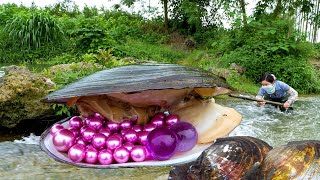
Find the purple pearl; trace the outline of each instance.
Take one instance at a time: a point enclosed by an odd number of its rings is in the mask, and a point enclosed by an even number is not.
[[[88,129],[88,126],[84,126],[80,128],[80,136],[87,127]]]
[[[179,117],[177,115],[171,114],[167,116],[165,120],[165,123],[167,126],[171,126],[176,123],[180,121]]]
[[[129,129],[133,126],[132,125],[130,120],[125,120],[121,122],[120,125],[121,129]]]
[[[120,132],[121,136],[124,136],[127,130],[130,130],[128,129],[122,129]]]
[[[106,126],[111,132],[112,133],[118,132],[118,131],[120,127],[119,123],[117,123],[112,121],[108,121],[106,124]]]
[[[170,127],[170,131],[171,130],[177,134],[178,141],[177,150],[177,151],[182,152],[188,151],[192,149],[196,144],[198,139],[198,134],[194,126],[191,124],[187,122],[177,122]]]
[[[51,127],[50,132],[50,133],[53,137],[59,130],[64,129],[64,126],[60,124],[55,124]]]
[[[163,119],[158,116],[157,116],[153,118],[152,117],[151,124],[152,124],[156,127],[160,127],[164,125],[164,123]]]
[[[73,128],[69,128],[70,131],[74,133],[75,137],[78,137],[80,133],[79,130],[80,129]]]
[[[156,128],[156,126],[152,124],[146,124],[144,127],[144,131],[146,131],[150,132]]]
[[[148,150],[153,157],[158,160],[165,160],[169,159],[174,155],[177,150],[177,145],[178,143],[177,136],[174,132],[169,129],[165,127],[159,127],[150,132],[147,138],[147,142],[146,146]]]
[[[110,150],[114,150],[122,145],[122,138],[119,137],[114,135],[112,135],[107,139],[106,144],[107,148]]]
[[[123,138],[125,142],[130,142],[134,144],[135,143],[138,141],[138,136],[136,132],[134,130],[128,129],[124,134],[124,138]]]
[[[130,152],[124,147],[119,147],[115,149],[113,153],[113,158],[119,163],[123,163],[128,162],[128,161],[130,157]]]
[[[93,116],[102,120],[106,119],[104,117],[104,115],[103,117],[100,113],[96,112],[92,115],[95,115]]]
[[[82,118],[78,116],[76,116],[72,117],[69,121],[69,124],[70,128],[80,129],[84,124]]]
[[[129,153],[131,151],[134,146],[134,144],[130,142],[127,142],[122,145],[122,146],[128,149]]]
[[[88,146],[86,150],[85,151],[85,156],[84,160],[86,163],[93,164],[97,163],[98,159],[98,153],[99,153],[96,149],[91,146]]]
[[[73,161],[74,162],[80,162],[84,159],[85,155],[85,146],[81,144],[76,144],[74,145],[69,149],[68,154],[69,159]]]
[[[166,116],[164,113],[156,113],[153,118],[161,119],[164,120]]]
[[[59,151],[63,152],[67,152],[73,145],[75,141],[76,137],[75,137],[74,133],[67,129],[60,129],[53,137],[53,144],[55,148]]]
[[[97,149],[97,150],[101,150],[101,149],[105,148],[106,143],[107,139],[108,138],[104,135],[100,133],[96,133],[93,137],[92,139],[92,143],[93,147]]]
[[[87,142],[91,142],[93,137],[96,132],[95,130],[89,127],[87,128],[83,131],[81,135],[82,135],[83,140]]]
[[[154,160],[154,159],[147,148],[145,148],[146,152],[146,159],[144,160]]]
[[[113,160],[113,154],[110,150],[104,149],[100,151],[98,155],[98,161],[101,163],[99,164],[106,165],[112,164]]]
[[[92,114],[92,115],[87,116],[84,121],[84,125],[87,125],[88,126],[90,121],[94,118],[96,117]]]
[[[109,137],[111,135],[111,131],[107,128],[101,128],[99,132],[100,133],[106,136],[107,137]]]
[[[78,137],[75,142],[75,144],[79,144],[86,145],[88,144],[81,138],[83,137]]]
[[[138,132],[142,131],[142,127],[139,125],[134,125],[131,129],[137,132]]]
[[[141,162],[145,160],[146,158],[146,150],[144,146],[136,145],[138,146],[133,147],[131,151],[130,152],[130,156],[133,161],[137,162]]]
[[[139,144],[144,145],[146,145],[147,139],[147,137],[149,133],[148,131],[140,131],[142,132],[138,132],[138,140]]]
[[[89,122],[88,126],[97,131],[98,131],[102,128],[103,124],[103,120],[99,118],[95,117],[93,118],[89,121]]]

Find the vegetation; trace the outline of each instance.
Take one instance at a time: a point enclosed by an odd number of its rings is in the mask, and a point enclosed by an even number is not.
[[[142,13],[136,14],[126,12],[120,9],[125,6],[132,6],[138,0],[123,0],[121,4],[115,6],[110,10],[87,6],[81,9],[70,0],[65,0],[49,7],[41,8],[34,5],[30,7],[20,6],[13,4],[4,4],[0,6],[0,63],[30,64],[46,64],[51,66],[59,64],[72,64],[73,68],[63,71],[54,71],[46,68],[41,73],[53,79],[59,88],[75,80],[99,70],[116,66],[145,61],[154,61],[168,63],[176,63],[200,67],[225,77],[230,84],[242,92],[256,93],[259,86],[256,80],[261,74],[268,72],[276,74],[277,78],[291,85],[301,93],[320,93],[319,71],[315,69],[310,62],[317,64],[320,58],[319,50],[320,45],[316,43],[318,29],[320,24],[318,11],[320,2],[316,0],[279,0],[275,2],[270,0],[259,0],[252,15],[247,15],[245,0],[229,0],[225,1],[217,0],[203,0],[199,1],[187,0],[159,0],[165,10],[159,17],[155,12],[151,19],[145,19]],[[225,15],[232,26],[227,29],[222,25],[222,20]],[[231,64],[239,65],[246,71],[238,72],[230,68]],[[78,66],[80,62],[94,65],[88,69]],[[222,9],[224,14],[219,13]]]

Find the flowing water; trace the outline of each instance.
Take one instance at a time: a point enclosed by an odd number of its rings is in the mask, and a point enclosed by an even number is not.
[[[39,137],[32,134],[20,140],[0,142],[0,179],[91,179],[135,179],[140,180],[159,179],[157,180],[167,179],[171,167],[156,167],[134,168],[106,169],[100,169],[80,168],[55,161],[43,152],[38,145]],[[235,99],[216,99],[217,103],[231,107],[239,111],[243,116],[243,122],[230,134],[234,136],[241,136],[243,135],[256,137],[265,141],[274,147],[285,144],[290,141],[303,140],[320,140],[320,133],[318,133],[320,128],[320,96],[311,96],[307,97],[301,97],[299,101],[295,103],[294,112],[290,113],[283,113],[271,107],[267,107],[263,108],[255,106],[255,102]]]

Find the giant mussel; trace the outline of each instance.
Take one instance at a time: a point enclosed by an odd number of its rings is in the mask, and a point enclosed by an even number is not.
[[[95,113],[98,113],[108,120],[116,122],[121,122],[127,119],[137,119],[137,124],[147,124],[151,117],[160,112],[167,112],[178,115],[180,119],[193,125],[198,133],[198,145],[211,143],[218,138],[226,136],[236,127],[240,124],[242,117],[236,110],[216,104],[213,96],[230,93],[233,89],[228,85],[224,79],[209,72],[192,67],[170,64],[144,64],[142,65],[133,65],[118,67],[97,72],[50,94],[43,101],[51,103],[61,103],[69,106],[76,105],[79,112],[82,117],[87,117]],[[48,131],[42,134],[42,147],[48,153],[48,148],[44,141]]]

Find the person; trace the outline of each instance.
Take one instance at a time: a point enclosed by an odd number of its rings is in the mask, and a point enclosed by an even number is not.
[[[287,84],[281,81],[275,79],[277,78],[272,74],[264,74],[260,79],[261,86],[256,97],[258,99],[262,99],[267,100],[284,103],[282,108],[281,106],[280,108],[279,106],[280,110],[285,110],[292,106],[295,101],[297,100],[298,96],[298,92],[291,87]],[[257,102],[258,106],[264,106],[266,102]]]

